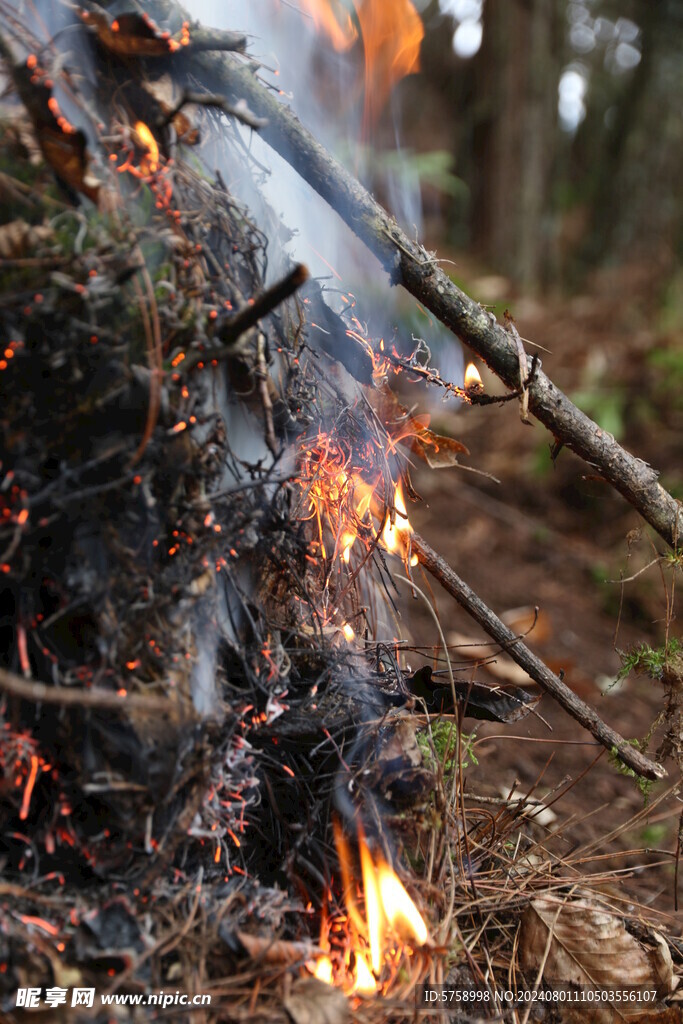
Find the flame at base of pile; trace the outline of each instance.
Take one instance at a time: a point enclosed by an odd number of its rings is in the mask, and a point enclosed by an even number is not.
[[[348,993],[370,995],[387,991],[405,962],[429,942],[428,929],[418,909],[397,875],[382,854],[371,850],[359,825],[358,840],[362,885],[353,880],[353,858],[339,822],[335,822],[335,841],[340,861],[345,907],[345,911],[332,916],[325,908],[322,919],[320,945],[326,952],[315,963],[307,965],[315,977]]]

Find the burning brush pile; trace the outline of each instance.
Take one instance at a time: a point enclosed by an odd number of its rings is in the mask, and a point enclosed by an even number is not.
[[[406,672],[395,602],[397,576],[417,589],[408,512],[410,458],[452,466],[464,448],[403,408],[390,386],[396,372],[444,383],[420,358],[370,336],[353,294],[343,293],[336,312],[303,266],[282,259],[289,231],[263,202],[256,218],[213,167],[258,186],[263,171],[243,141],[261,122],[248,107],[205,92],[194,74],[197,52],[243,50],[244,38],[94,4],[64,2],[2,6],[3,97],[0,112],[0,306],[2,313],[0,489],[1,725],[0,858],[4,876],[0,936],[0,1007],[15,1020],[17,989],[56,992],[94,986],[99,993],[185,992],[213,998],[191,1019],[341,1021],[358,1005],[379,1020],[411,1018],[416,984],[446,977],[456,894],[468,887],[463,828],[443,766],[458,751],[457,729],[441,764],[432,754],[428,713],[451,715],[468,696],[483,716],[507,721],[525,713],[532,698]],[[506,836],[479,823],[482,871]],[[72,1020],[80,1011],[56,999],[54,1014]],[[137,1020],[154,1011],[117,1009]],[[467,389],[446,384],[466,401]]]

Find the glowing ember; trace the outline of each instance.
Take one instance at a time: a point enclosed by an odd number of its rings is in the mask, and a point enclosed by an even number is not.
[[[424,34],[423,24],[411,0],[352,0],[362,35],[365,57],[365,112],[364,123],[365,133],[375,123],[395,84],[405,76],[419,70],[420,47]],[[342,51],[349,49],[357,39],[358,34],[348,11],[339,0],[301,0],[303,7],[311,16],[317,29],[327,35],[335,49]]]
[[[26,820],[29,812],[31,798],[40,765],[38,757],[34,753],[31,757],[29,777],[27,781],[23,796],[22,804],[19,816],[20,820]]]
[[[483,391],[483,384],[482,379],[474,363],[469,363],[465,372],[464,386],[467,391],[479,392]]]
[[[342,631],[346,640],[350,643],[355,637],[355,632],[349,623],[344,623],[342,627]]]
[[[337,986],[350,993],[369,994],[388,990],[400,971],[403,956],[429,942],[427,927],[417,908],[394,871],[381,854],[373,854],[359,826],[358,838],[362,880],[362,900],[356,903],[353,865],[348,845],[338,823],[335,827],[335,839],[339,855],[347,914],[329,917],[325,910],[322,918],[320,944],[326,953],[308,967],[319,980]]]
[[[137,121],[134,128],[137,138],[137,143],[143,148],[147,150],[147,154],[141,162],[141,169],[145,175],[154,174],[159,168],[159,148],[155,138],[148,126],[143,121]]]

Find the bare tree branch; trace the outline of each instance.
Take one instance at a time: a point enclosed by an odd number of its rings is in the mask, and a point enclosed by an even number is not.
[[[432,548],[418,534],[411,534],[411,551],[418,556],[420,564],[435,577],[465,610],[533,680],[599,741],[607,750],[615,752],[621,761],[639,775],[652,779],[662,778],[666,773],[662,766],[647,758],[604,722],[592,708],[583,701],[533,653],[520,640],[495,614]]]

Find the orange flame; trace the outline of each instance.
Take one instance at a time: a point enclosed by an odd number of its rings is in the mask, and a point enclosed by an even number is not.
[[[345,564],[350,565],[352,550],[357,538],[369,542],[375,535],[376,524],[384,518],[382,497],[376,493],[383,477],[379,476],[371,485],[358,473],[350,469],[351,453],[331,434],[320,432],[313,440],[303,443],[301,453],[301,467],[302,485],[306,487],[309,512],[302,517],[316,520],[321,554],[326,559],[329,554],[334,562],[339,557]],[[419,559],[410,553],[410,536],[412,529],[407,514],[400,481],[395,488],[391,515],[387,516],[379,541],[387,551],[401,556],[406,563],[415,566]],[[325,540],[328,529],[335,538],[334,550],[329,553]],[[183,429],[179,424],[173,430]]]
[[[353,641],[355,637],[355,632],[352,626],[347,622],[345,622],[342,627],[342,631],[345,638],[349,642]]]
[[[317,30],[325,33],[336,50],[342,52],[350,48],[357,38],[357,32],[349,13],[342,3],[337,0],[300,0],[300,7],[309,13]]]
[[[341,914],[336,920],[323,913],[320,944],[326,952],[308,967],[319,980],[337,985],[348,993],[371,994],[390,988],[392,979],[398,975],[403,954],[423,946],[429,942],[428,929],[419,911],[395,872],[380,853],[373,854],[360,826],[358,830],[359,857],[361,865],[363,914],[357,905],[353,890],[353,865],[348,844],[339,825],[335,822],[335,839],[340,861],[347,915]]]
[[[141,169],[146,175],[155,173],[159,167],[159,147],[153,134],[147,125],[141,121],[137,121],[134,127],[138,144],[143,148],[147,150],[147,155],[141,160]]]
[[[365,55],[365,81],[364,134],[366,138],[370,128],[375,124],[395,84],[407,75],[419,70],[420,47],[424,34],[422,21],[410,0],[366,0],[357,10],[363,38]]]
[[[464,385],[466,390],[474,390],[479,391],[483,390],[483,382],[478,370],[474,363],[470,362],[465,370]]]
[[[363,40],[365,60],[364,134],[375,123],[395,84],[407,75],[419,70],[420,47],[424,34],[423,24],[411,0],[352,0]],[[349,49],[357,39],[358,34],[347,8],[338,0],[302,0],[304,8],[312,17],[317,30],[325,32],[336,50],[343,51]]]
[[[382,535],[383,544],[389,552],[399,554],[406,560],[410,551],[410,535],[412,531],[412,527],[409,521],[400,481],[395,487],[394,502],[395,517],[393,524],[390,517],[387,518]],[[410,566],[417,566],[418,560],[416,555],[410,555]]]

